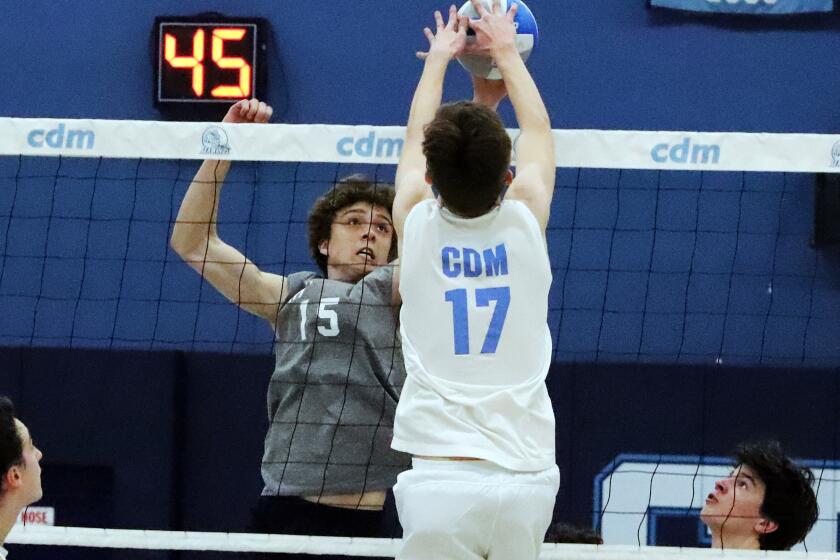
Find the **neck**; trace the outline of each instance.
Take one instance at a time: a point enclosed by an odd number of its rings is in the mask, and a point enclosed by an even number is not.
[[[350,272],[346,269],[349,267],[329,265],[327,267],[327,279],[354,284],[360,281],[364,276],[364,274],[360,276],[356,273]],[[367,273],[372,272],[375,267],[371,266],[366,272]]]
[[[712,548],[714,549],[759,550],[760,546],[758,538],[755,534],[746,535],[726,534],[720,527],[711,529],[712,537]]]
[[[16,522],[19,514],[22,508],[19,507],[15,504],[9,503],[9,500],[0,501],[0,546],[4,545],[7,536]]]

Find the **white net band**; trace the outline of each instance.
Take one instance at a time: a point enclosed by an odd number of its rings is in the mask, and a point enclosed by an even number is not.
[[[392,164],[398,162],[405,128],[388,126],[302,125],[277,124],[273,125],[94,120],[0,118],[0,155],[173,159],[209,159],[341,163]],[[558,167],[734,171],[840,172],[840,135],[640,131],[554,130]],[[519,131],[511,129],[509,133],[515,139]]]
[[[10,544],[146,550],[197,551],[330,555],[360,556],[394,558],[402,541],[395,539],[352,538],[238,533],[179,532],[68,527],[30,527],[15,527],[6,542]],[[820,553],[699,549],[691,548],[600,545],[543,544],[540,560],[643,560],[657,559],[668,560],[701,560],[711,558],[743,559],[774,558],[789,560],[840,560],[840,553]]]

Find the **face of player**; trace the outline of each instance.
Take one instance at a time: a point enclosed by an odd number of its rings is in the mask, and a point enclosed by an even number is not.
[[[328,278],[355,283],[377,267],[387,264],[394,231],[391,214],[386,208],[365,202],[358,202],[337,212],[331,227],[331,236],[329,241],[323,241],[319,247],[321,253],[327,257]]]
[[[26,505],[33,503],[41,499],[43,493],[41,479],[41,468],[39,463],[43,456],[40,450],[35,446],[28,429],[23,423],[16,419],[16,424],[19,436],[21,439],[23,451],[23,464],[17,468],[18,484],[16,488],[17,492],[20,496],[20,501]]]
[[[735,467],[728,477],[717,481],[713,492],[708,495],[700,517],[713,532],[722,531],[724,537],[758,538],[759,534],[775,530],[775,523],[765,520],[761,515],[760,511],[765,495],[765,484],[747,465]]]

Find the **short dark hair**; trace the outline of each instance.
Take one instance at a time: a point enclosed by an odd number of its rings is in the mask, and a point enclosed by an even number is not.
[[[426,126],[423,147],[423,151],[427,161],[427,170],[446,207],[460,216],[473,217],[482,215],[492,209],[504,189],[504,176],[510,165],[511,141],[499,116],[488,107],[472,102],[463,101],[443,105],[439,108],[433,121]]]
[[[599,533],[593,529],[569,524],[562,522],[557,522],[550,525],[545,537],[545,542],[571,544],[575,543],[582,544],[603,544],[603,540]]]
[[[374,206],[380,206],[392,212],[394,197],[394,187],[388,184],[372,181],[363,175],[355,174],[341,180],[325,194],[316,200],[310,211],[308,219],[308,236],[310,252],[312,257],[324,275],[327,276],[327,257],[320,252],[319,245],[324,241],[330,239],[332,224],[338,212],[358,202],[367,202]],[[389,255],[389,261],[396,257],[397,242],[394,234]]]
[[[760,510],[760,514],[778,525],[776,531],[759,535],[759,542],[761,550],[787,550],[803,540],[818,519],[818,505],[813,488],[814,476],[809,468],[795,464],[784,452],[780,443],[773,440],[743,443],[738,447],[735,454],[737,464],[749,467],[761,480],[765,486],[765,495]]]
[[[15,410],[11,400],[4,396],[0,396],[0,476],[5,475],[11,467],[23,464],[23,444],[15,420]],[[2,480],[0,480],[0,497],[5,491]]]

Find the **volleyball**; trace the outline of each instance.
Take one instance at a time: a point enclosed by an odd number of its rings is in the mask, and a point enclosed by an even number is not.
[[[502,11],[507,12],[512,4],[516,4],[518,8],[514,22],[517,30],[516,43],[517,48],[523,61],[527,61],[538,42],[538,26],[533,14],[526,4],[520,0],[501,0]],[[499,80],[503,78],[496,67],[492,58],[484,56],[463,54],[458,59],[459,63],[470,72],[478,76],[490,79]],[[460,16],[467,16],[473,19],[478,19],[478,15],[471,2],[467,1],[458,12]],[[488,10],[492,10],[492,0],[480,0]],[[468,33],[468,43],[476,41],[474,33],[471,29]]]

